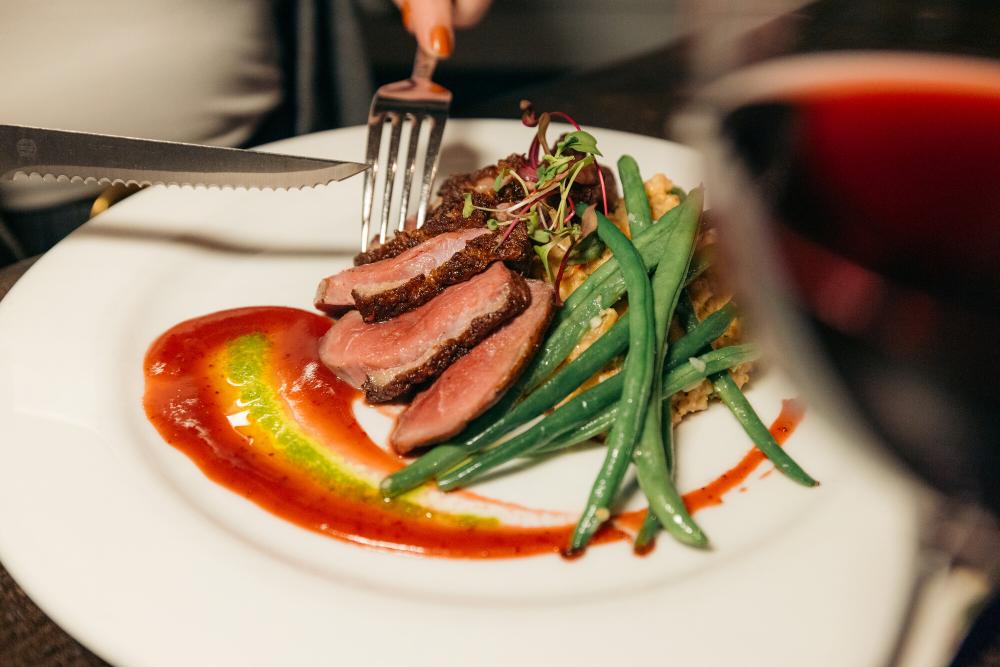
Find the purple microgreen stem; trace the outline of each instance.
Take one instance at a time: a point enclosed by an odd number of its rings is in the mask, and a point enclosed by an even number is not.
[[[548,112],[550,116],[560,117],[571,124],[578,131],[582,129],[581,127],[574,119],[564,112],[558,111],[554,111],[552,112]]]
[[[540,146],[537,135],[533,139],[528,152],[529,164],[532,169],[536,170],[539,165],[539,148]]]
[[[508,225],[502,236],[497,244],[498,248],[503,245],[512,234],[514,229],[518,224],[522,222],[520,218]]]
[[[560,228],[565,221],[564,218],[566,210],[566,206],[570,190],[581,170],[589,164],[594,161],[592,156],[589,156],[577,161],[572,169],[569,177],[565,182],[560,181],[561,196],[559,206],[557,210],[557,219],[561,221]],[[570,219],[567,216],[566,220]]]
[[[602,194],[603,212],[606,217],[608,216],[608,208],[607,195],[605,181],[604,176],[602,170],[598,164],[597,166],[597,172]]]

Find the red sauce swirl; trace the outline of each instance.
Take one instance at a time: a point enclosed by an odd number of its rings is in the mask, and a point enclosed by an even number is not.
[[[264,336],[268,344],[267,362],[261,371],[293,425],[308,441],[321,443],[339,456],[382,476],[402,467],[407,461],[378,447],[355,420],[352,407],[359,393],[341,382],[318,361],[317,342],[331,323],[327,318],[301,310],[278,307],[255,307],[219,312],[184,322],[169,330],[153,343],[146,355],[144,406],[149,419],[166,441],[187,455],[209,478],[296,525],[344,540],[377,548],[459,558],[495,558],[557,552],[567,543],[573,527],[569,524],[538,528],[481,520],[456,521],[433,511],[425,512],[418,499],[386,501],[351,485],[310,475],[279,446],[269,446],[270,435],[252,422],[240,428],[229,419],[242,408],[240,387],[233,384],[226,361],[226,347],[243,336]],[[721,495],[741,482],[764,460],[754,449],[734,468],[715,481],[684,496],[691,512],[721,502]],[[772,430],[780,443],[790,435],[803,414],[798,405],[788,401]],[[609,526],[597,536],[600,542],[627,538],[626,533]],[[490,501],[466,493],[468,499]],[[497,500],[497,508],[510,506]]]

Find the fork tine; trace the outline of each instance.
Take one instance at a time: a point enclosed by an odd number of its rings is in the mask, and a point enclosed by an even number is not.
[[[384,243],[386,239],[392,199],[392,195],[397,168],[399,147],[402,127],[402,120],[400,114],[393,112],[387,112],[391,125],[391,131],[387,166],[380,222],[380,232],[379,237],[380,243]]]
[[[431,117],[433,124],[430,133],[423,171],[421,191],[417,215],[417,228],[422,227],[424,223],[431,190],[436,172],[442,139],[447,116],[437,115]]]
[[[374,189],[377,178],[379,149],[381,144],[381,136],[384,123],[384,115],[380,114],[369,118],[368,137],[366,151],[366,163],[369,167],[364,174],[362,213],[362,227],[361,252],[367,252],[370,236],[370,226],[371,216],[374,200]]]
[[[401,231],[404,229],[413,177],[415,169],[415,164],[418,145],[423,116],[408,114],[411,121],[411,134],[410,134],[404,173],[404,178],[397,229]]]
[[[410,130],[402,176],[404,190],[400,196],[400,209],[396,226],[401,230],[405,227],[410,202],[413,197],[415,166],[422,141],[421,130],[424,123],[431,122],[423,166],[420,198],[417,210],[417,228],[424,224],[438,162],[444,129],[452,99],[452,93],[431,80],[437,60],[418,46],[414,58],[414,67],[410,78],[380,86],[373,97],[369,116],[367,158],[369,168],[365,176],[362,219],[362,251],[368,250],[371,231],[371,216],[374,206],[376,184],[381,172],[385,170],[378,241],[385,243],[393,201],[392,197],[401,156],[399,150],[404,123],[409,123]],[[392,124],[386,165],[378,165],[382,151],[381,140],[386,120]]]

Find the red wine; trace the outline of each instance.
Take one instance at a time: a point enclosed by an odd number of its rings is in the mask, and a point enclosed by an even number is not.
[[[858,408],[885,441],[929,481],[948,493],[972,497],[1000,512],[1000,268],[1000,65],[972,60],[869,55],[862,58],[827,59],[810,74],[809,61],[798,61],[793,75],[725,115],[721,130],[774,224],[778,255],[791,282],[786,299],[801,313]]]

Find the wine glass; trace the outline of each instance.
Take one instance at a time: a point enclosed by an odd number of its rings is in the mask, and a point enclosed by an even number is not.
[[[703,27],[692,40],[693,102],[674,122],[680,138],[701,148],[707,159],[707,182],[730,276],[759,336],[814,403],[850,431],[888,451],[937,492],[936,512],[928,515],[923,551],[971,561],[994,580],[1000,551],[995,521],[1000,512],[1000,152],[1000,14],[993,3],[965,1],[816,2],[747,30],[747,20],[765,13],[767,1],[722,6],[704,0],[686,5],[686,20]]]

